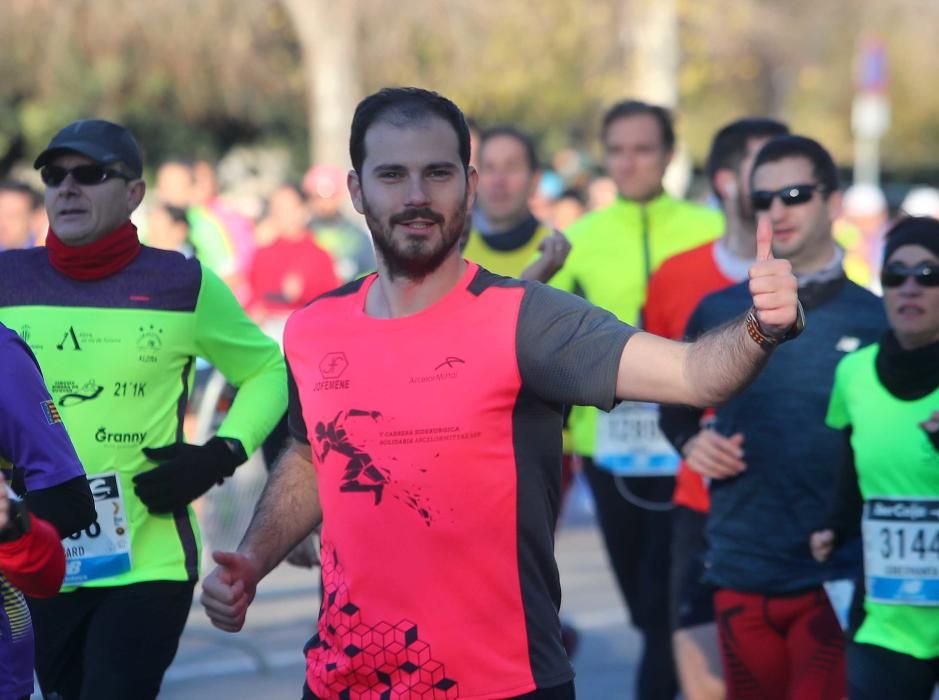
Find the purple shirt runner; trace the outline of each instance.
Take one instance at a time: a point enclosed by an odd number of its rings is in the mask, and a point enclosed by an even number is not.
[[[63,425],[57,409],[45,385],[37,363],[27,345],[11,330],[0,324],[0,469],[9,483],[12,467],[21,470],[28,491],[50,488],[79,476],[84,476],[84,471]],[[0,700],[18,699],[33,692],[34,643],[29,613],[21,593],[11,586],[0,571]]]

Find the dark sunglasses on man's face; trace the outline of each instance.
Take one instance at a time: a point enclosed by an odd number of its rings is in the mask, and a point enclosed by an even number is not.
[[[126,180],[135,179],[117,170],[98,164],[84,164],[70,168],[54,165],[46,165],[41,169],[40,174],[42,180],[47,186],[58,187],[63,181],[70,173],[77,184],[86,186],[99,184],[116,177]]]
[[[894,288],[902,286],[908,277],[912,277],[919,286],[926,287],[939,287],[939,264],[933,263],[921,263],[913,267],[908,267],[899,263],[892,263],[883,270],[881,276],[881,283],[884,288]]]
[[[811,199],[815,191],[824,192],[823,186],[816,184],[798,184],[785,187],[775,191],[758,190],[751,193],[751,201],[753,208],[757,211],[767,211],[772,205],[773,199],[778,196],[783,204],[788,207],[804,203]]]

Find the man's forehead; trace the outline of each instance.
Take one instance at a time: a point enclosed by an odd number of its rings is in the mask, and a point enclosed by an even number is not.
[[[753,182],[779,182],[780,187],[790,184],[809,184],[815,180],[814,173],[814,168],[810,160],[802,156],[789,156],[781,159],[760,164],[753,172],[752,176]]]
[[[32,206],[32,196],[27,192],[11,189],[0,189],[0,201],[6,204],[13,202],[23,203],[31,208]]]
[[[479,158],[502,156],[504,158],[526,158],[526,146],[517,138],[508,134],[499,134],[489,138],[480,145],[479,152]]]
[[[662,129],[655,117],[650,114],[640,113],[621,116],[611,123],[607,130],[607,136],[615,135],[619,140],[640,141],[653,141],[657,144],[662,144]]]
[[[908,243],[897,248],[890,256],[887,262],[900,262],[911,265],[917,265],[924,262],[936,263],[939,259],[933,252],[921,245]]]
[[[365,160],[372,166],[380,164],[413,164],[417,162],[432,162],[449,161],[460,164],[459,142],[456,132],[448,122],[434,115],[400,124],[386,119],[374,123],[365,134]]]

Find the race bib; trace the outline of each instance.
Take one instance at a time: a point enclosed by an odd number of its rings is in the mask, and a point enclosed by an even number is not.
[[[875,602],[927,606],[939,605],[939,500],[878,498],[869,500],[865,505],[863,520],[864,559],[868,597]]]
[[[677,473],[680,457],[660,430],[658,425],[659,409],[658,404],[638,402],[622,402],[609,413],[598,412],[594,461],[599,467],[618,475],[629,476],[672,476]]]
[[[121,493],[120,481],[116,473],[107,473],[89,477],[88,481],[95,503],[97,514],[97,521],[84,530],[63,540],[66,556],[66,573],[64,585],[69,586],[118,575],[129,571],[131,567],[130,540],[125,506]]]

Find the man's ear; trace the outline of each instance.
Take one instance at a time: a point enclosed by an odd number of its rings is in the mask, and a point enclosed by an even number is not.
[[[128,214],[133,213],[140,205],[146,193],[146,185],[143,179],[139,179],[130,182],[127,189],[127,196]]]
[[[843,197],[841,191],[834,191],[828,195],[826,203],[830,220],[834,222],[836,220],[841,216],[842,210]]]
[[[739,186],[736,174],[731,169],[721,168],[714,173],[712,180],[714,188],[721,200],[724,201],[735,198],[739,190]]]
[[[360,214],[365,215],[365,209],[362,194],[361,182],[358,173],[353,169],[347,173],[347,185],[355,210]]]
[[[670,149],[666,152],[665,163],[665,167],[667,168],[670,166],[675,155],[675,149]]]
[[[478,182],[478,172],[474,166],[468,166],[467,177],[467,187],[466,200],[467,208],[470,209],[474,206],[476,198],[476,193]]]

